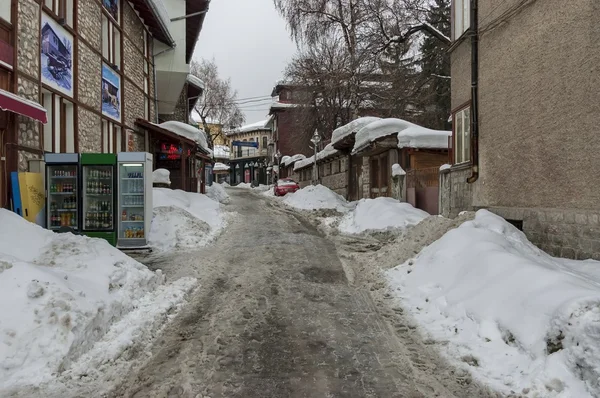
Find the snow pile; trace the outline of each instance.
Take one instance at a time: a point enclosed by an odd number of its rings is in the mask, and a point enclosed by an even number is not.
[[[226,192],[223,186],[219,184],[213,183],[212,185],[207,187],[206,192],[206,196],[215,201],[221,203],[226,204],[230,202],[230,197]]]
[[[277,198],[274,193],[274,188],[269,188],[261,193],[261,195],[272,198]]]
[[[342,140],[348,136],[359,131],[359,130],[366,125],[381,119],[377,117],[362,117],[357,119],[356,119],[349,123],[334,130],[332,134],[331,143],[334,144]]]
[[[576,261],[553,258],[532,245],[524,234],[499,217],[485,210],[480,210],[473,221],[466,222],[426,248],[415,258],[387,272],[387,276],[395,291],[434,340],[444,342],[448,354],[479,378],[504,393],[529,391],[529,396],[582,397],[600,395],[600,269],[600,263],[593,261]]]
[[[0,386],[6,389],[26,384],[39,384],[52,378],[54,374],[67,367],[102,338],[112,324],[137,306],[138,300],[148,292],[156,289],[164,280],[161,271],[155,273],[102,240],[67,234],[57,234],[41,228],[6,210],[0,208],[0,354]]]
[[[224,221],[219,203],[202,194],[186,192],[181,190],[174,190],[159,188],[153,188],[153,194],[154,216],[149,237],[149,244],[157,250],[164,251],[179,248],[192,248],[202,246],[211,242],[219,231],[224,227]]]
[[[224,164],[220,162],[216,162],[213,167],[213,171],[226,171],[230,170],[230,166]]]
[[[230,187],[231,185],[225,181],[224,181],[220,184],[224,187]]]
[[[170,176],[170,171],[166,169],[156,169],[153,173],[153,183],[158,183],[171,185]]]
[[[306,159],[305,155],[301,154],[298,154],[294,155],[285,160],[282,159],[282,164],[286,167],[298,161]]]
[[[393,177],[406,175],[406,173],[398,163],[396,163],[392,165],[392,175]]]
[[[250,183],[246,183],[242,182],[234,186],[233,188],[250,189],[252,188],[252,185]]]
[[[327,158],[335,155],[339,152],[337,149],[333,148],[333,144],[329,143],[331,144],[326,145],[324,149],[321,151],[317,153],[317,162],[318,162]]]
[[[375,199],[361,199],[354,210],[344,216],[340,223],[338,228],[341,233],[350,234],[359,234],[368,231],[383,231],[392,229],[403,230],[409,226],[416,225],[430,214],[414,207],[407,203],[400,202],[392,198],[380,197]]]
[[[384,137],[393,135],[397,135],[398,143],[398,148],[433,148],[448,149],[448,139],[451,135],[451,131],[444,131],[432,130],[409,122],[401,119],[391,118],[376,121],[366,125],[357,132],[355,143],[352,153],[359,152],[373,142]]]
[[[451,165],[449,164],[445,164],[439,167],[441,168],[439,169],[440,171],[447,170],[451,168]]]
[[[207,142],[206,135],[203,129],[200,129],[185,123],[176,121],[168,121],[158,124],[158,126],[173,133],[186,138],[190,139],[195,142],[203,149],[208,152],[212,154],[212,150],[208,146]]]
[[[294,165],[294,171],[305,167],[314,163],[314,154],[313,156],[297,161]]]
[[[345,212],[349,211],[351,207],[342,196],[339,195],[322,185],[311,185],[290,194],[287,194],[283,202],[292,207],[303,210],[310,210],[331,209],[336,210],[339,212]]]

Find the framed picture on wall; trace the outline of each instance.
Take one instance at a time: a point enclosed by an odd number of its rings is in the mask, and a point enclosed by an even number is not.
[[[43,83],[52,88],[61,92],[70,97],[73,97],[73,36],[55,21],[54,19],[43,13],[42,16],[40,48],[41,74]]]
[[[101,92],[102,98],[102,113],[107,116],[117,121],[121,121],[121,81],[120,75],[116,73],[113,69],[104,63],[102,64],[102,82],[101,86],[102,88]]]

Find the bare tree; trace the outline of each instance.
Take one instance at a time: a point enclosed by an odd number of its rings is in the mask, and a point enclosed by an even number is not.
[[[211,131],[209,124],[219,124],[227,128],[233,128],[241,126],[245,122],[245,117],[238,105],[237,100],[237,91],[232,88],[230,80],[220,78],[215,60],[203,60],[199,62],[193,61],[190,67],[190,73],[204,81],[205,87],[202,97],[196,104],[195,109],[198,113],[200,117],[205,131],[211,143],[218,135],[220,131]]]

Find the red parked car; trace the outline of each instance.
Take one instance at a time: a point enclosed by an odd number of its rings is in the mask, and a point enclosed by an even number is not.
[[[287,193],[291,193],[295,192],[300,189],[299,185],[293,180],[288,178],[280,179],[276,182],[274,189],[274,196],[283,196],[287,194]]]

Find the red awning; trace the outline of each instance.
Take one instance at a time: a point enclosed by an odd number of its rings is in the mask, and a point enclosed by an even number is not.
[[[46,109],[39,104],[21,97],[17,95],[4,90],[0,89],[0,108],[1,110],[13,112],[33,119],[41,122],[45,124],[47,123],[47,118]]]

